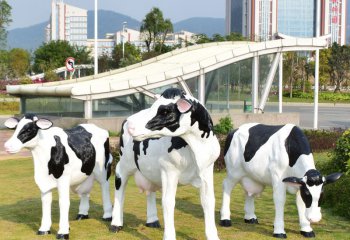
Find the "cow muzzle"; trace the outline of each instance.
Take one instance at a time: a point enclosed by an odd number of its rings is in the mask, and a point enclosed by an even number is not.
[[[306,216],[307,220],[311,223],[315,223],[319,222],[322,218],[322,216],[321,211],[319,207],[315,208],[317,209],[311,210],[306,210]]]
[[[11,140],[11,139],[6,142],[5,141],[4,147],[6,152],[10,154],[14,154],[19,152],[22,148],[23,144],[18,140]]]

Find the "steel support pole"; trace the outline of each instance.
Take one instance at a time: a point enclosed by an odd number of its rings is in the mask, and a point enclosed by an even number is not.
[[[258,101],[258,92],[259,74],[259,56],[257,55],[253,57],[252,70],[252,107],[252,111],[253,113],[257,113]]]
[[[313,127],[314,129],[318,129],[318,100],[319,80],[319,49],[316,50],[315,63],[315,71],[314,90],[314,122]],[[316,37],[318,38],[320,35],[320,21],[321,5],[321,1],[317,1],[317,5],[316,16]]]
[[[278,92],[279,96],[278,94],[279,104],[279,113],[282,113],[283,109],[282,111],[283,92],[283,54],[281,54],[279,61],[279,88]]]
[[[198,99],[204,106],[205,104],[205,74],[203,69],[200,70],[199,79],[199,93],[198,95],[199,99]]]
[[[98,45],[97,41],[98,35],[98,18],[97,14],[98,14],[97,4],[97,0],[95,0],[95,5],[94,28],[94,75],[97,75],[98,73]]]

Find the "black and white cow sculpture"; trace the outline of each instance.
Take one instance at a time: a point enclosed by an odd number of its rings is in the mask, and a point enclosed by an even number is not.
[[[144,110],[129,117],[123,127],[123,132],[121,138],[121,157],[116,169],[116,188],[111,231],[118,232],[123,227],[123,206],[125,189],[129,176],[135,174],[136,183],[141,189],[151,192],[148,196],[147,224],[153,226],[159,226],[154,191],[160,188],[162,189],[162,204],[164,220],[164,234],[163,239],[175,239],[174,212],[177,184],[191,184],[196,187],[200,188],[200,197],[205,219],[205,231],[207,239],[214,240],[218,239],[214,213],[215,209],[215,202],[213,184],[213,165],[220,152],[219,142],[213,132],[213,123],[206,109],[194,98],[185,94],[182,90],[172,88],[164,91],[149,109]]]
[[[57,239],[69,239],[69,221],[68,221],[70,201],[69,193],[71,188],[80,195],[80,202],[78,220],[88,218],[89,202],[89,194],[93,186],[94,179],[98,181],[102,189],[103,207],[104,211],[103,220],[110,220],[112,215],[112,207],[109,190],[109,178],[111,171],[112,156],[109,151],[109,137],[108,132],[92,124],[82,124],[76,127],[67,130],[57,127],[52,127],[52,122],[46,119],[40,119],[36,116],[31,114],[26,114],[20,121],[15,118],[10,118],[5,122],[5,126],[12,129],[16,129],[13,136],[3,145],[8,153],[17,153],[23,148],[29,149],[32,153],[34,164],[34,179],[41,192],[42,208],[42,218],[41,225],[37,233],[39,235],[43,235],[50,234],[51,220],[51,212],[52,190],[58,187],[60,215],[59,228],[57,235]]]
[[[273,198],[275,206],[274,237],[281,238],[286,238],[286,234],[284,228],[284,206],[286,198],[286,191],[296,194],[296,200],[301,230],[300,233],[306,237],[314,237],[315,235],[310,225],[313,222],[317,222],[321,220],[320,202],[322,195],[324,185],[334,182],[341,176],[341,173],[334,173],[324,178],[315,168],[314,160],[308,140],[299,127],[292,124],[273,126],[254,123],[241,125],[237,130],[230,133],[227,138],[224,153],[227,172],[227,176],[223,183],[223,199],[221,211],[220,225],[225,226],[231,226],[230,213],[230,195],[233,188],[239,181],[246,193],[245,206],[245,214],[244,218],[246,223],[259,223],[254,212],[254,197],[262,192],[266,185],[272,186],[273,190]]]

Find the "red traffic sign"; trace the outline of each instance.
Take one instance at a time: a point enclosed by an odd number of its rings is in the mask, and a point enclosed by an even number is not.
[[[68,57],[65,62],[65,64],[67,71],[72,72],[74,71],[74,67],[75,59],[72,57]]]

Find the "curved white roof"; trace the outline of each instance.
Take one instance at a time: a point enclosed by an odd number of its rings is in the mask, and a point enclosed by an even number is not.
[[[83,100],[87,100],[107,98],[131,94],[137,92],[147,92],[151,89],[186,80],[214,70],[229,64],[253,57],[271,53],[293,51],[310,51],[325,48],[329,45],[326,38],[288,38],[262,42],[218,42],[192,46],[176,50],[128,67],[92,76],[71,80],[39,84],[7,86],[7,93],[14,95],[57,96],[67,96]]]

